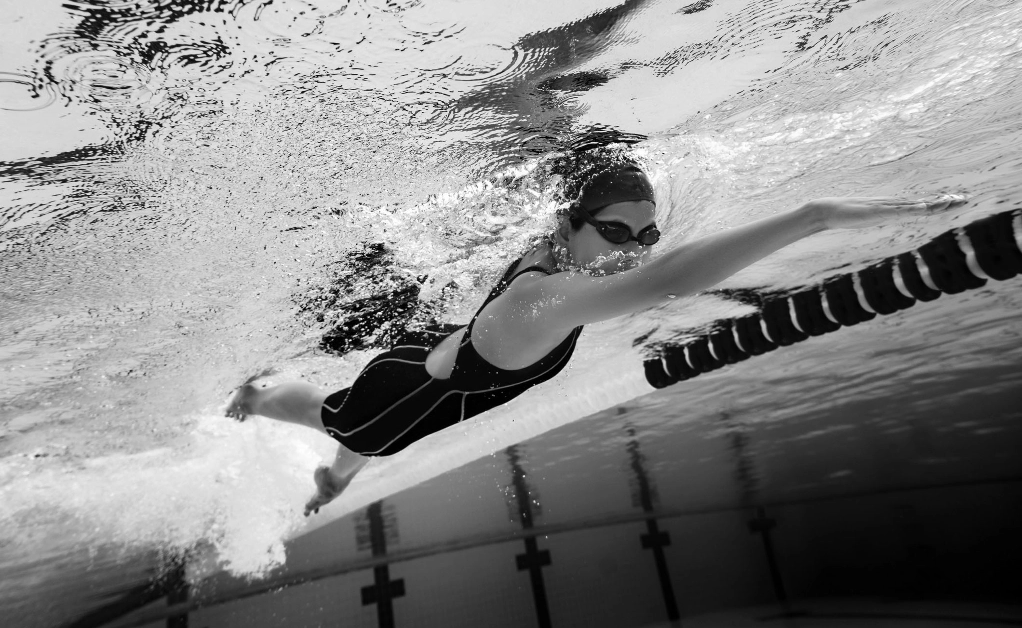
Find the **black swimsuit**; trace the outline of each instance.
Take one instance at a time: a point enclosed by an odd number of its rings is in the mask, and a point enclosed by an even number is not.
[[[535,271],[551,274],[537,265],[513,273],[521,260],[515,260],[467,326],[450,379],[435,379],[425,370],[425,361],[431,350],[457,327],[445,326],[442,331],[431,331],[409,334],[397,341],[392,349],[373,359],[362,371],[351,387],[333,393],[325,400],[321,413],[323,423],[328,433],[347,448],[366,456],[381,456],[394,454],[421,438],[508,402],[533,386],[550,379],[563,369],[573,352],[582,327],[577,327],[553,350],[535,363],[522,369],[506,370],[492,365],[480,356],[471,342],[472,327],[480,312],[493,300],[502,294],[519,275]]]

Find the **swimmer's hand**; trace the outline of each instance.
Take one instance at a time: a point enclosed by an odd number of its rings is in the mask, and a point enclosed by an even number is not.
[[[305,506],[304,514],[307,518],[311,513],[318,513],[319,508],[329,503],[342,493],[351,481],[352,477],[340,478],[334,475],[329,467],[322,466],[317,468],[314,474],[314,478],[317,488],[317,493],[309,500]]]
[[[807,204],[817,216],[823,227],[828,229],[872,227],[887,223],[893,220],[929,215],[962,205],[968,201],[968,197],[960,194],[945,194],[929,199],[906,200],[893,197],[856,197],[824,198],[811,201]]]

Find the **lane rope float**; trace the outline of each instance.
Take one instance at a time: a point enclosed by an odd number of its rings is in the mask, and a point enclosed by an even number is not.
[[[913,251],[890,257],[858,271],[830,278],[819,284],[782,295],[755,295],[758,312],[746,316],[715,321],[710,331],[681,344],[662,344],[654,347],[654,355],[644,361],[645,378],[653,387],[662,388],[773,350],[909,308],[917,303],[935,300],[943,294],[955,294],[984,287],[989,280],[1004,281],[1022,273],[1022,210],[1017,209],[992,215],[942,234]]]

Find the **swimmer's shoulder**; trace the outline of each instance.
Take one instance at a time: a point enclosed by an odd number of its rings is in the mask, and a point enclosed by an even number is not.
[[[550,246],[547,244],[541,244],[524,255],[514,271],[514,275],[529,267],[539,267],[544,269],[547,274],[553,274],[557,272],[556,267],[556,261]]]

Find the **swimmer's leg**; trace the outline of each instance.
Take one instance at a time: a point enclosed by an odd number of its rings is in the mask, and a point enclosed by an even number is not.
[[[341,494],[361,468],[368,462],[368,458],[339,445],[333,464],[329,467],[319,467],[315,472],[314,477],[318,491],[308,502],[305,507],[305,516],[318,511],[320,507],[328,503]]]
[[[243,421],[250,415],[257,415],[287,422],[305,425],[326,434],[321,417],[321,409],[324,401],[329,393],[312,384],[297,381],[264,388],[248,382],[239,388],[228,404],[225,415]]]
[[[305,425],[327,434],[321,416],[323,403],[330,393],[306,382],[289,382],[282,384],[263,388],[250,383],[244,384],[234,395],[228,405],[226,415],[243,421],[249,415],[257,415],[287,422]],[[306,516],[333,500],[342,493],[357,473],[368,462],[368,458],[350,450],[339,444],[332,466],[317,468],[314,474],[317,492],[307,503],[305,509]]]

